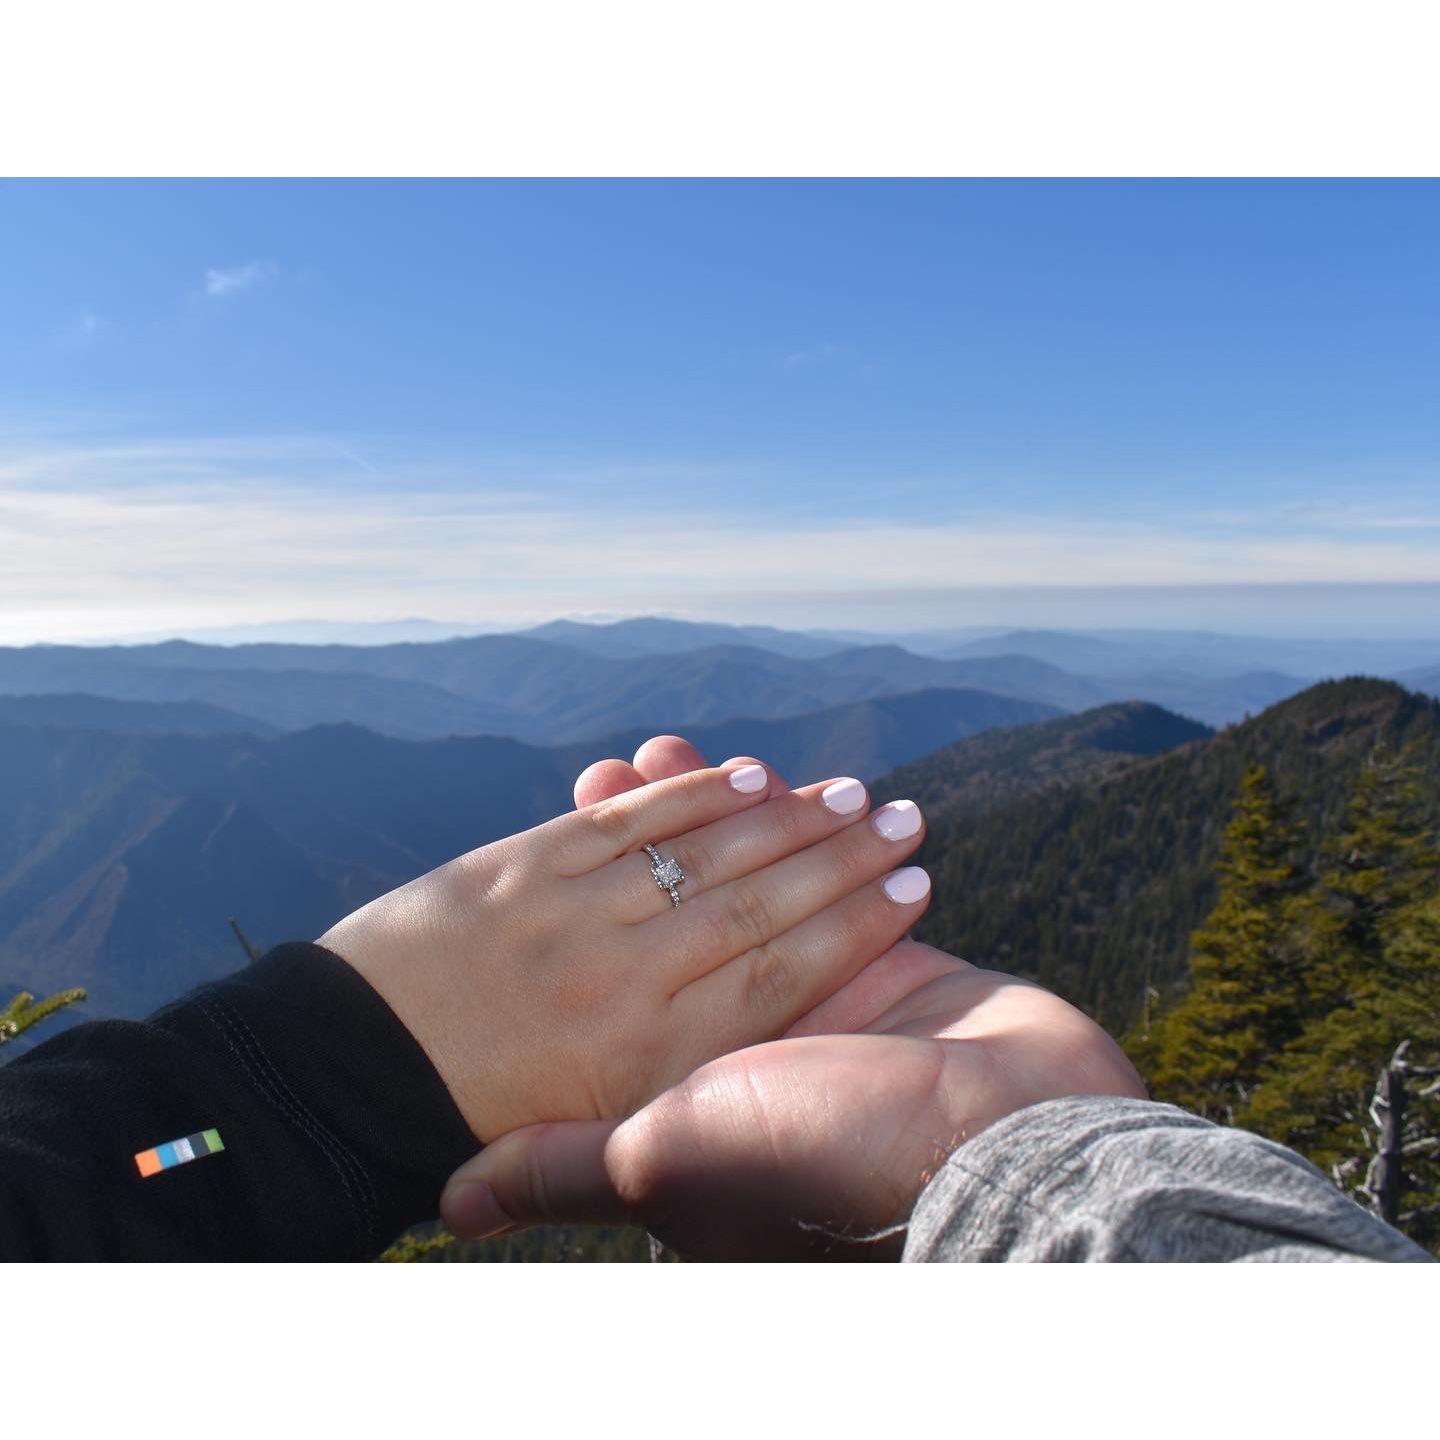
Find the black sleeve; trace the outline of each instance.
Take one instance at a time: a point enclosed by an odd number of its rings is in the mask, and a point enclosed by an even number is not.
[[[319,946],[291,943],[228,979],[203,987],[141,1022],[106,1021],[77,1026],[0,1068],[0,1260],[369,1260],[408,1226],[436,1215],[439,1192],[450,1171],[479,1148],[426,1055],[383,1000],[349,965]],[[169,1166],[143,1176],[136,1155],[209,1131],[219,1136],[159,1153]]]

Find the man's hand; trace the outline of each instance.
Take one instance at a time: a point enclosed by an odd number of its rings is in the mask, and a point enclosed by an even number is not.
[[[1145,1095],[1143,1084],[1116,1044],[1083,1014],[1036,985],[968,965],[918,942],[903,940],[776,1040],[712,1060],[625,1121],[559,1122],[528,1127],[498,1139],[453,1176],[441,1208],[451,1229],[462,1236],[546,1221],[634,1221],[687,1256],[706,1259],[897,1258],[918,1191],[954,1148],[1000,1117],[1041,1100],[1072,1094]],[[582,775],[576,798],[579,805],[705,763],[685,742],[666,736],[641,748],[633,767],[609,760]]]

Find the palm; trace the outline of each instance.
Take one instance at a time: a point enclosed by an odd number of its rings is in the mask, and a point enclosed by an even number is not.
[[[1138,1087],[1128,1063],[1083,1015],[1037,986],[970,966],[914,941],[904,941],[875,965],[882,971],[917,980],[852,1033],[819,1033],[837,1018],[816,1012],[785,1039],[733,1053],[704,1067],[621,1126],[607,1146],[607,1167],[621,1197],[652,1232],[685,1254],[714,1258],[787,1258],[846,1254],[893,1258],[902,1243],[898,1232],[925,1182],[967,1136],[1019,1107],[1058,1094]],[[842,992],[827,1005],[860,1015],[865,996]]]

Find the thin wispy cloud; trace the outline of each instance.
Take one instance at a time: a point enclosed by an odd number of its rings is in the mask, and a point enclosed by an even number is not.
[[[278,274],[278,267],[270,261],[252,261],[241,265],[225,268],[206,269],[203,290],[205,295],[214,298],[226,298],[253,288]]]
[[[379,476],[383,473],[379,468],[350,448],[328,439],[321,442],[341,457],[348,460],[370,474]]]
[[[1346,500],[1314,500],[1276,505],[1259,502],[1249,508],[1197,509],[1186,516],[1196,526],[1241,527],[1265,528],[1280,533],[1346,533],[1358,531],[1389,532],[1440,530],[1440,483],[1415,494],[1402,487],[1393,494],[1361,502]]]
[[[915,592],[913,624],[925,611],[920,595],[940,588],[1054,585],[1117,587],[1396,582],[1440,583],[1440,551],[1424,537],[1337,525],[1278,532],[1237,515],[1226,526],[1187,527],[1183,517],[1145,523],[1062,514],[860,515],[756,518],[728,503],[728,486],[715,486],[709,506],[686,505],[682,523],[654,502],[650,485],[616,483],[624,465],[600,466],[589,482],[576,470],[552,485],[528,469],[523,486],[505,482],[474,463],[405,467],[414,480],[402,489],[376,483],[347,445],[294,438],[35,447],[0,455],[0,622],[0,643],[314,615],[323,619],[424,613],[503,620],[585,610],[671,610],[683,595],[720,607],[743,595]]]
[[[825,364],[853,358],[856,352],[851,346],[830,342],[811,347],[795,350],[784,355],[782,364],[789,369],[795,369]]]

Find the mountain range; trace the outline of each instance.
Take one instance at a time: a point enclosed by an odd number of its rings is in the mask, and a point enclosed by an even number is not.
[[[1171,637],[1171,652],[1200,658],[1165,683],[1187,703],[1167,708],[1144,696],[1125,663],[1160,640],[1038,632],[960,636],[949,658],[830,635],[652,620],[403,644],[46,646],[0,650],[0,977],[34,991],[86,985],[92,1013],[135,1015],[244,960],[225,921],[233,914],[258,943],[321,932],[351,908],[458,853],[567,809],[574,776],[595,758],[626,754],[657,731],[681,730],[716,762],[737,754],[762,755],[796,784],[848,773],[873,782],[878,799],[908,795],[926,807],[937,893],[922,933],[960,954],[1037,976],[1114,1024],[1125,1023],[1146,986],[1179,982],[1187,935],[1208,902],[1210,869],[1232,788],[1247,758],[1261,758],[1322,805],[1338,805],[1343,780],[1376,737],[1432,724],[1435,704],[1384,681],[1325,682],[1302,690],[1284,673],[1202,674],[1216,637]],[[1406,672],[1417,688],[1440,681],[1440,666]],[[1209,727],[1240,705],[1253,714],[1216,733]]]
[[[126,647],[34,647],[0,650],[0,696],[81,692],[112,699],[204,703],[283,730],[343,720],[409,739],[460,734],[501,735],[552,744],[604,736],[631,727],[666,729],[747,716],[775,719],[880,696],[925,689],[977,689],[1069,710],[1095,702],[1104,692],[1043,662],[1015,656],[946,661],[917,656],[897,646],[848,647],[808,659],[740,645],[709,645],[683,652],[617,658],[555,642],[517,636],[484,636],[443,642],[360,647],[267,645],[203,646],[182,642]]]
[[[854,644],[851,636],[648,618],[595,626],[561,620],[523,633],[474,635],[440,641],[367,644],[200,644],[179,640],[123,646],[35,646],[0,649],[0,697],[82,694],[108,699],[208,706],[231,713],[244,730],[291,730],[344,721],[410,740],[482,733],[551,745],[594,739],[629,729],[674,729],[747,717],[772,720],[905,692],[968,688],[1075,712],[1118,700],[1146,700],[1213,726],[1240,720],[1337,671],[1316,668],[1327,651],[1317,643],[1136,631],[1096,635],[1042,630],[907,638],[907,643]],[[1373,648],[1371,659],[1409,660],[1416,688],[1440,688],[1440,647],[1406,644]]]
[[[321,933],[351,909],[462,852],[543,821],[570,807],[574,777],[594,759],[631,753],[651,729],[560,748],[535,747],[500,736],[412,742],[345,724],[272,735],[242,734],[206,708],[59,696],[35,701],[0,700],[0,971],[33,990],[83,984],[101,1013],[138,1016],[198,981],[231,970],[242,956],[225,921],[233,914],[262,943]],[[851,772],[865,779],[934,748],[991,726],[1024,724],[1054,716],[1053,707],[976,692],[942,690],[884,697],[775,721],[741,720],[688,728],[689,737],[717,761],[742,752],[765,756],[796,784]]]
[[[31,991],[81,984],[92,992],[86,1012],[138,1016],[196,983],[234,969],[244,958],[226,922],[234,915],[257,944],[321,933],[347,911],[455,855],[568,809],[574,775],[597,757],[628,754],[649,731],[550,749],[495,736],[411,742],[346,724],[273,735],[146,731],[152,709],[110,701],[98,715],[70,705],[63,720],[107,718],[113,731],[55,723],[0,723],[0,975]],[[889,697],[775,721],[746,720],[690,729],[690,737],[715,760],[746,753],[767,757],[796,783],[848,772],[870,781],[876,802],[909,796],[925,807],[931,833],[921,857],[935,876],[935,899],[921,933],[967,958],[1031,974],[1114,1020],[1148,979],[1173,981],[1183,963],[1184,938],[1206,904],[1213,851],[1243,761],[1258,756],[1315,784],[1333,805],[1335,781],[1396,717],[1432,715],[1440,706],[1381,681],[1322,686],[1222,733],[1142,701],[1068,714],[984,694],[944,691]]]

